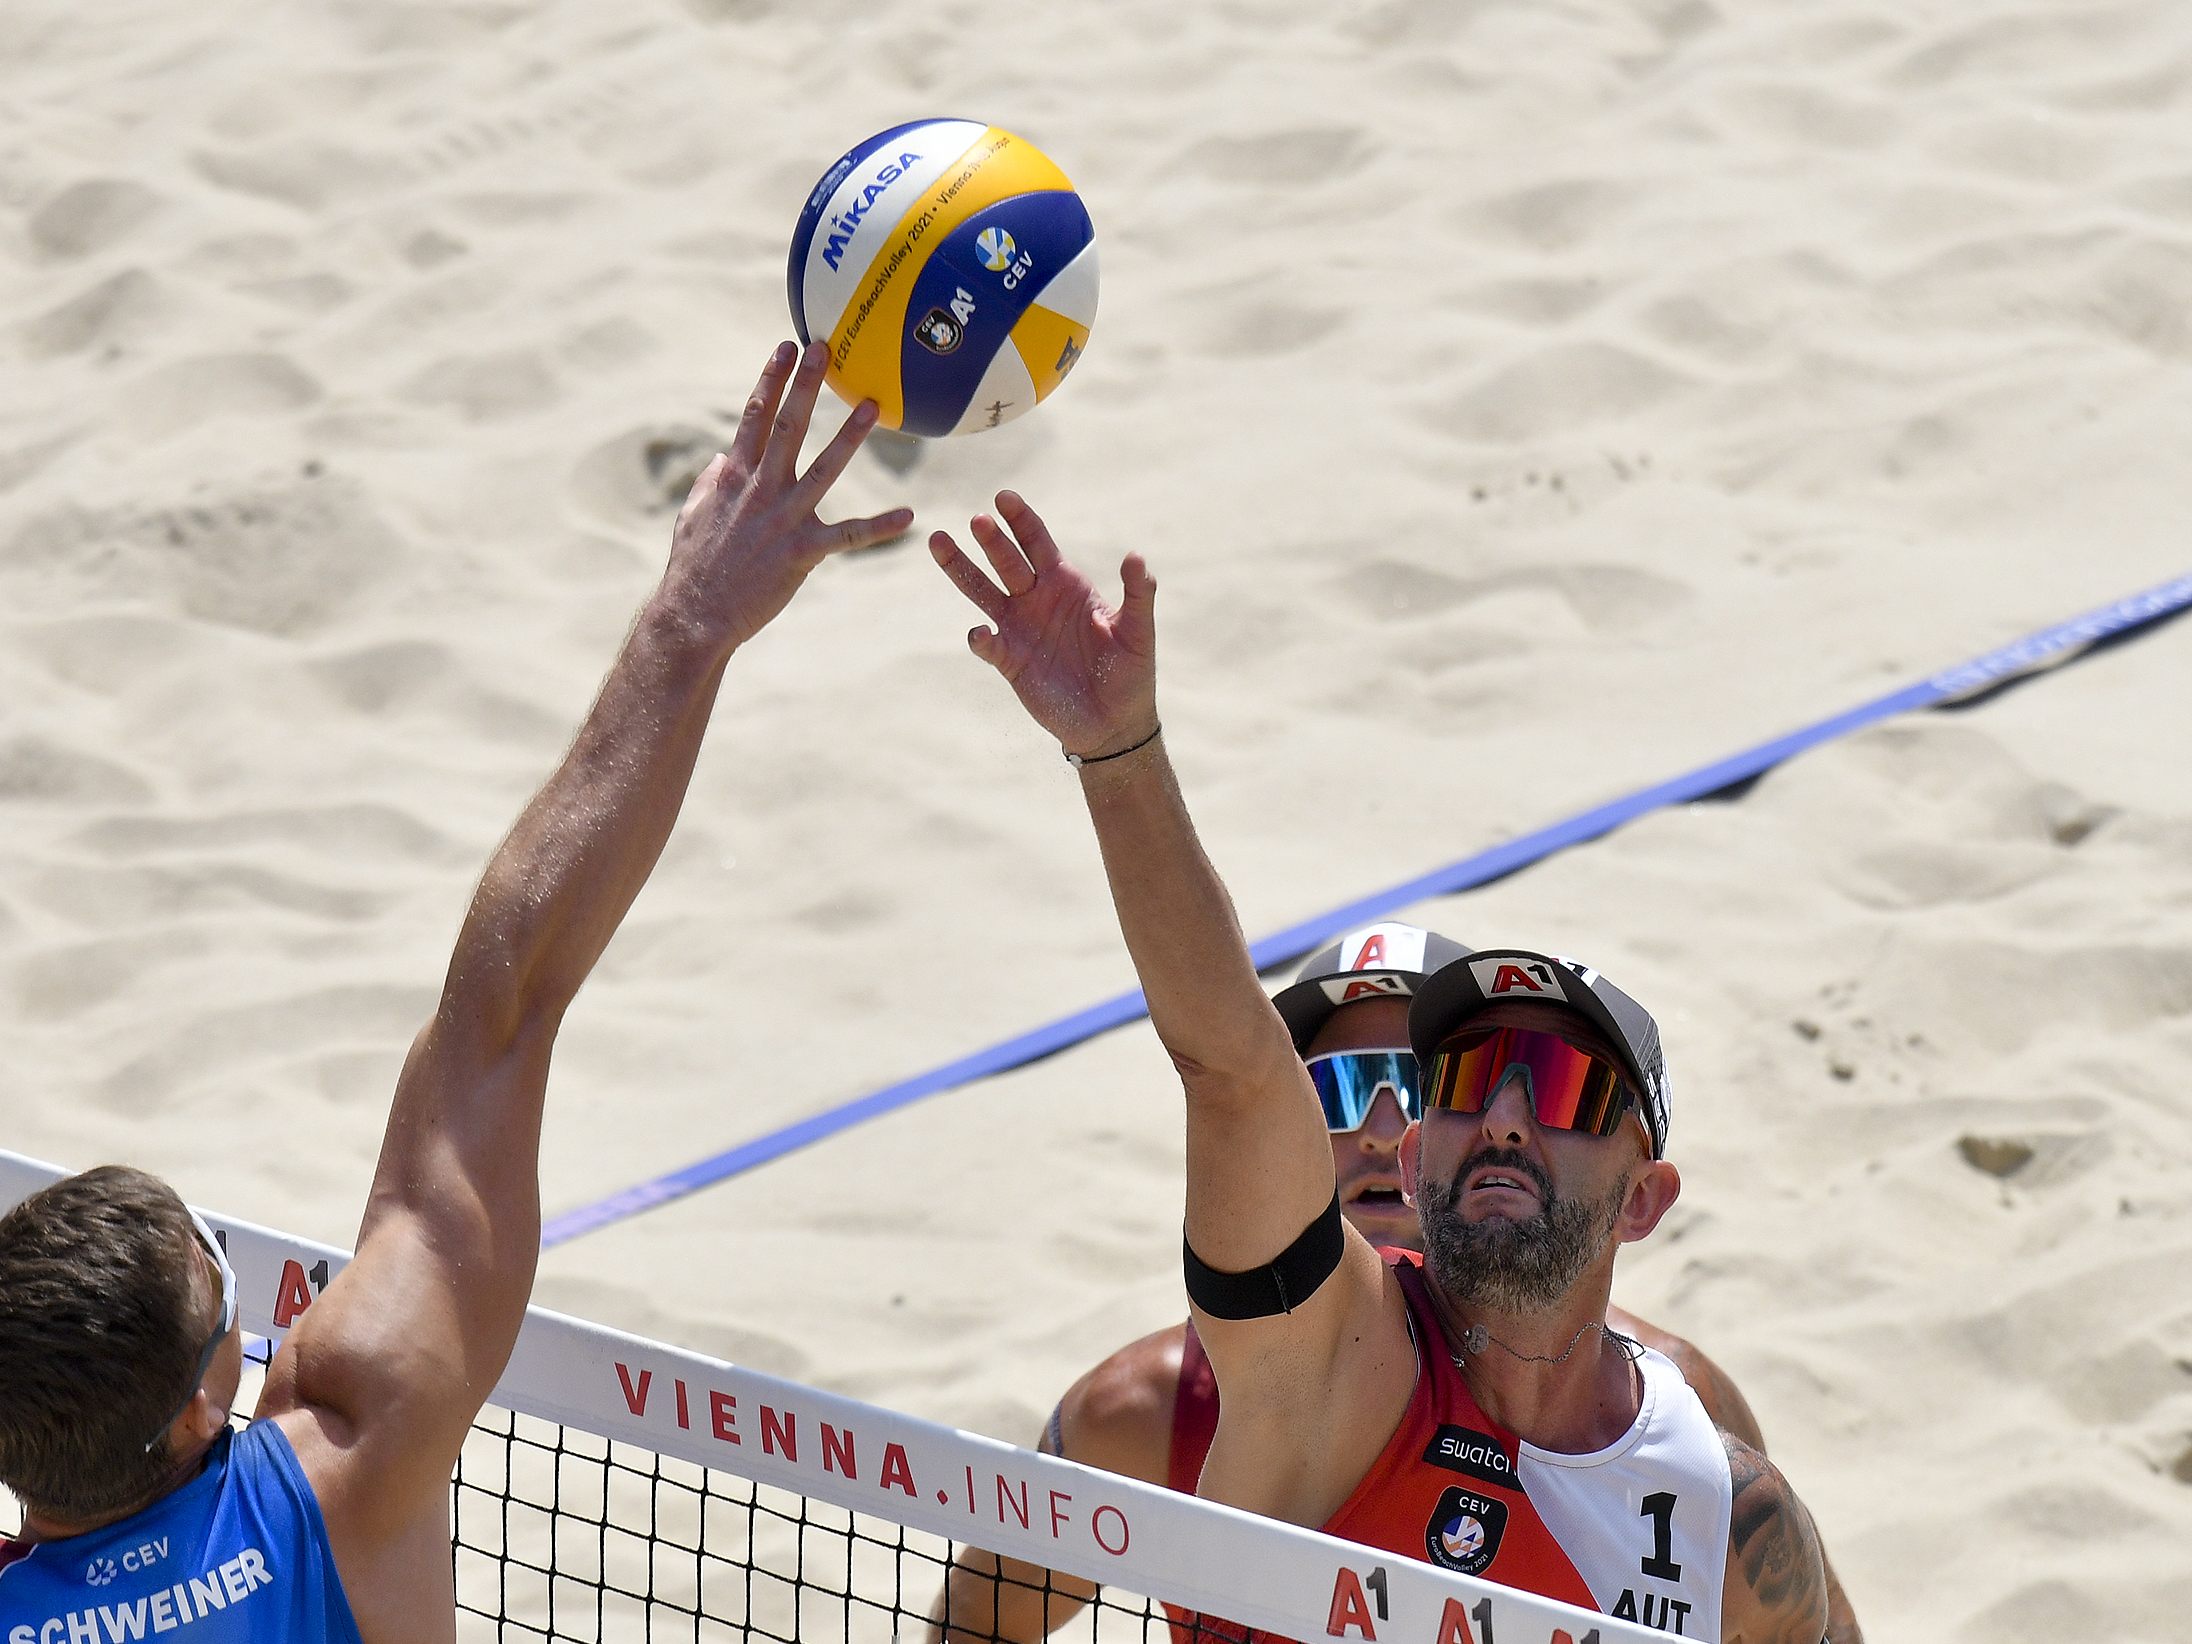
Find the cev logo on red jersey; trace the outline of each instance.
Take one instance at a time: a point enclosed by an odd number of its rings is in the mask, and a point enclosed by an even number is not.
[[[1514,998],[1541,999],[1566,1003],[1570,999],[1554,968],[1543,961],[1487,958],[1469,961],[1472,977],[1481,993],[1488,999]]]

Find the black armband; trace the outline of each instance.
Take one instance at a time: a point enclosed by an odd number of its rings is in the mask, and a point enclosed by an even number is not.
[[[1183,1262],[1187,1294],[1196,1307],[1216,1319],[1243,1320],[1288,1313],[1308,1300],[1337,1268],[1344,1252],[1344,1228],[1336,1186],[1330,1203],[1272,1263],[1245,1272],[1228,1273],[1209,1267],[1183,1238]]]

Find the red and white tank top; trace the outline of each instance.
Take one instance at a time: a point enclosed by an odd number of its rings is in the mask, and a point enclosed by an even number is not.
[[[1628,1430],[1608,1446],[1588,1454],[1555,1453],[1526,1443],[1485,1415],[1453,1361],[1415,1254],[1386,1250],[1408,1303],[1419,1365],[1415,1387],[1395,1434],[1341,1507],[1321,1528],[1327,1533],[1711,1644],[1720,1637],[1722,1586],[1730,1534],[1731,1483],[1723,1441],[1676,1365],[1654,1350],[1642,1350],[1640,1411]],[[1240,1628],[1222,1631],[1206,1619],[1212,1637],[1242,1637]]]

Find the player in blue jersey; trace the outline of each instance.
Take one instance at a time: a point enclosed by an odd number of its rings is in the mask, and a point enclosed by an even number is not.
[[[271,1363],[252,1426],[230,1429],[243,1364],[234,1281],[218,1243],[164,1184],[140,1171],[108,1166],[55,1183],[0,1218],[0,1480],[24,1507],[23,1534],[0,1547],[0,1641],[10,1644],[105,1644],[177,1633],[184,1644],[406,1644],[455,1639],[448,1482],[466,1432],[504,1367],[527,1305],[539,1249],[538,1138],[551,1047],[563,1014],[653,867],[677,815],[729,656],[777,614],[824,556],[888,540],[911,524],[908,511],[825,525],[815,511],[874,423],[873,405],[858,409],[802,476],[795,467],[827,363],[819,344],[801,359],[787,342],[765,369],[729,449],[702,473],[677,521],[666,575],[643,609],[569,753],[492,859],[462,928],[437,1009],[405,1060],[352,1263],[300,1319]]]

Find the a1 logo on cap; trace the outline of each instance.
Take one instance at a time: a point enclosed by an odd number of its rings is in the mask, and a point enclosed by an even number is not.
[[[1336,1005],[1349,1003],[1358,999],[1376,997],[1411,997],[1411,988],[1402,977],[1390,974],[1367,976],[1343,976],[1326,979],[1321,985],[1326,998]]]
[[[1519,998],[1568,1002],[1568,995],[1553,967],[1539,960],[1527,960],[1511,957],[1469,960],[1471,976],[1486,999]]]
[[[1338,974],[1325,978],[1320,986],[1327,999],[1338,1005],[1373,996],[1411,997],[1413,990],[1405,974],[1420,975],[1426,968],[1427,933],[1413,926],[1380,923],[1349,934],[1339,941]]]
[[[1417,928],[1395,924],[1381,924],[1365,928],[1343,940],[1340,969],[1348,971],[1387,969],[1421,973],[1424,969],[1427,933]],[[1348,951],[1348,944],[1353,944],[1353,952]]]

